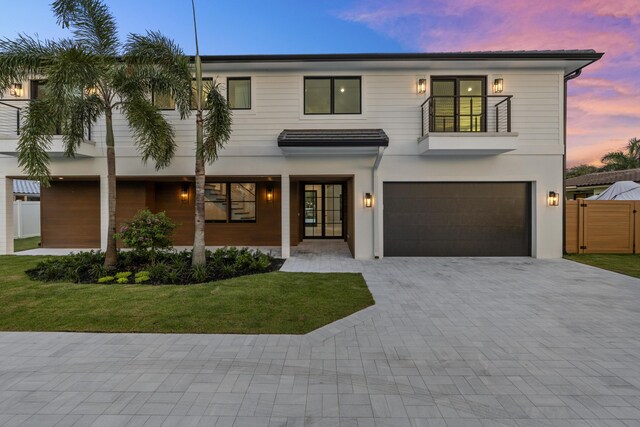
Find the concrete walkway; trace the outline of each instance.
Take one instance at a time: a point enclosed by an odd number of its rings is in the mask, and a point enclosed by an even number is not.
[[[286,262],[284,270],[362,271],[377,301],[377,305],[305,336],[0,333],[0,425],[112,426],[397,426],[640,426],[640,280],[562,260],[445,258],[356,261],[337,256],[311,260],[302,253]]]

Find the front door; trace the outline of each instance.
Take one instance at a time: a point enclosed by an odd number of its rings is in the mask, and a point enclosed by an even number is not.
[[[344,217],[344,188],[343,184],[304,184],[303,207],[303,218],[304,238],[329,239],[344,238],[344,233],[343,221]]]

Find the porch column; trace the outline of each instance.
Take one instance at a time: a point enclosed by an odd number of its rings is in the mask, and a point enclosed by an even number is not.
[[[108,206],[108,182],[107,175],[100,175],[100,221],[101,243],[101,250],[106,251],[107,244],[108,228],[109,211]]]
[[[289,175],[282,175],[281,178],[281,257],[285,259],[290,257],[290,242],[291,238],[290,227],[290,179]]]
[[[5,177],[0,177],[0,255],[12,254],[14,252],[13,235],[13,179]]]

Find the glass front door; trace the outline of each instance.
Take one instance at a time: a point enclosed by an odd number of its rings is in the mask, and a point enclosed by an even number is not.
[[[303,216],[304,238],[341,238],[344,236],[343,231],[343,214],[344,210],[343,201],[343,184],[304,184],[303,211]]]

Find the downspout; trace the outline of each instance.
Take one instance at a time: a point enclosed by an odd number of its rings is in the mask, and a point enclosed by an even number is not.
[[[377,259],[380,257],[379,242],[379,232],[378,234],[380,216],[379,213],[379,204],[381,200],[378,196],[379,192],[378,175],[378,169],[386,147],[378,147],[378,151],[372,170],[372,176],[373,202],[373,250],[374,258]]]
[[[562,183],[562,253],[566,255],[566,188],[565,184],[566,178],[566,171],[567,163],[566,165],[567,143],[567,109],[568,87],[568,81],[572,80],[580,76],[583,68],[581,68],[564,76],[564,99],[563,112],[564,116],[563,125],[563,160]]]

